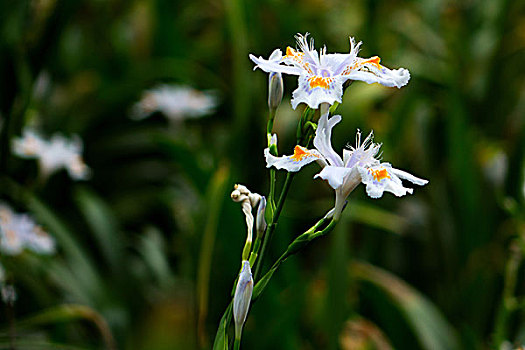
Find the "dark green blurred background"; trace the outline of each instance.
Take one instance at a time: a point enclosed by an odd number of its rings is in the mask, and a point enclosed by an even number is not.
[[[275,0],[173,1],[108,1],[4,0],[0,2],[0,111],[2,120],[0,198],[21,211],[28,211],[57,239],[58,255],[44,258],[29,255],[2,259],[19,296],[14,308],[18,348],[102,348],[110,346],[112,336],[120,349],[179,349],[210,348],[239,267],[245,235],[244,219],[239,206],[228,198],[235,182],[245,184],[253,191],[266,195],[269,186],[264,162],[267,74],[253,70],[247,54],[267,57],[275,47],[295,46],[293,35],[310,31],[318,47],[326,44],[329,52],[349,52],[348,36],[363,42],[361,57],[380,56],[385,67],[410,69],[412,80],[401,90],[357,82],[347,89],[338,111],[344,118],[334,131],[335,150],[354,140],[356,129],[375,132],[377,142],[383,142],[383,159],[431,182],[408,197],[371,200],[360,186],[351,196],[338,229],[285,263],[250,313],[243,336],[243,349],[471,349],[508,348],[525,342],[524,274],[520,266],[525,239],[525,2],[520,0],[418,1]],[[73,182],[63,170],[44,183],[37,181],[37,163],[13,157],[9,152],[8,134],[19,135],[24,125],[36,121],[44,133],[80,134],[85,144],[85,160],[94,173],[89,181]],[[130,109],[145,90],[161,83],[187,84],[201,90],[216,90],[221,102],[213,115],[173,125],[159,113],[139,122],[129,119]],[[275,259],[295,236],[311,225],[333,205],[333,191],[323,181],[313,180],[314,166],[296,176],[269,254]],[[285,77],[286,94],[276,120],[280,152],[289,152],[295,143],[295,126],[301,112],[291,110],[289,99],[297,83],[296,77]],[[0,346],[9,347],[8,316],[2,311]],[[43,75],[48,83],[34,87]]]

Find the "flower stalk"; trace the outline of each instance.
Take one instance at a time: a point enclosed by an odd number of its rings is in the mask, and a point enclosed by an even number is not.
[[[423,186],[428,182],[401,170],[393,168],[389,163],[382,163],[378,157],[380,145],[373,142],[372,133],[362,142],[360,130],[357,134],[355,147],[344,148],[342,157],[333,150],[331,143],[332,128],[342,120],[340,115],[331,116],[342,101],[343,92],[353,81],[360,80],[369,84],[374,83],[400,88],[408,83],[411,74],[405,68],[391,69],[381,65],[379,57],[363,58],[358,57],[360,44],[350,37],[350,52],[346,54],[326,54],[326,47],[318,51],[314,48],[313,40],[308,41],[307,35],[297,34],[298,49],[287,47],[284,57],[281,49],[275,49],[268,59],[250,55],[250,59],[262,70],[268,73],[268,103],[269,113],[266,127],[267,147],[264,152],[270,180],[268,198],[252,193],[244,186],[236,185],[232,196],[233,200],[240,203],[246,218],[247,237],[242,256],[242,268],[232,291],[233,299],[223,315],[213,349],[227,347],[227,329],[233,315],[235,323],[234,349],[240,349],[242,331],[250,306],[263,292],[273,275],[283,262],[300,251],[312,241],[330,233],[337,224],[346,205],[348,196],[362,182],[371,198],[380,198],[384,192],[390,192],[399,197],[413,192],[412,188],[403,187],[402,179]],[[266,256],[282,210],[296,172],[304,166],[315,161],[322,169],[316,176],[326,181],[335,191],[335,206],[309,229],[294,239],[260,279]],[[298,86],[291,101],[293,110],[303,102],[306,106],[297,124],[296,135],[297,144],[292,155],[278,156],[277,135],[272,132],[277,110],[282,100],[284,92],[282,74],[298,75]],[[278,196],[276,192],[276,170],[287,170],[286,178]],[[258,205],[256,222],[251,211]],[[256,231],[255,241],[252,246],[254,224]],[[318,122],[314,118],[319,108]],[[253,277],[251,271],[252,266],[254,270]]]

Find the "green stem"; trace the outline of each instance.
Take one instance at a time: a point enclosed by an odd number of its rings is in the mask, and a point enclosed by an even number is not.
[[[522,252],[517,241],[513,241],[510,246],[510,255],[506,263],[504,281],[504,288],[502,293],[501,304],[495,321],[493,342],[495,348],[499,349],[507,337],[507,331],[509,318],[511,314],[516,308],[517,304],[514,295],[519,267],[522,259]]]
[[[297,253],[312,240],[329,233],[335,226],[338,222],[333,217],[329,224],[322,230],[318,231],[318,229],[326,223],[326,221],[330,219],[330,215],[328,213],[309,229],[299,236],[289,245],[287,249],[255,286],[253,291],[252,298],[253,303],[257,299],[264,290],[268,282],[279,267],[288,257]],[[232,312],[233,300],[232,300],[225,311],[221,319],[215,340],[213,349],[219,349],[221,341],[223,341],[227,329],[232,317]],[[257,266],[260,266],[262,261],[262,252],[261,257]],[[283,194],[282,194],[279,202],[284,201]],[[237,285],[235,281],[234,286]]]
[[[254,303],[264,290],[273,275],[284,261],[291,256],[296,254],[312,241],[327,234],[333,230],[338,221],[333,218],[325,228],[319,231],[316,230],[325,223],[328,218],[326,216],[318,221],[314,226],[304,233],[299,236],[289,245],[287,249],[279,258],[265,275],[257,283],[254,287],[252,298]]]
[[[274,168],[270,169],[270,183],[269,198],[268,202],[273,206],[274,205],[275,191],[276,172]]]
[[[268,134],[272,135],[273,131],[273,126],[276,113],[276,109],[270,109],[270,111],[267,126],[267,134]],[[269,142],[268,144],[268,148],[270,146]]]
[[[257,280],[264,262],[265,255],[274,232],[281,212],[292,182],[295,173],[288,172],[287,176],[281,193],[274,213],[270,225],[268,225],[266,233],[263,240],[260,257],[255,269],[254,280]]]
[[[239,350],[240,348],[240,338],[235,338],[234,343],[234,350]]]
[[[294,173],[288,172],[286,179],[275,210],[273,209],[275,194],[275,169],[271,168],[270,171],[270,190],[268,202],[270,207],[273,212],[271,216],[271,222],[268,226],[263,240],[259,262],[256,264],[254,276],[254,280],[256,281],[264,264],[264,260],[267,250],[276,227],[282,209],[294,176]],[[313,124],[311,122],[314,115],[315,111],[307,107],[303,113],[298,125],[297,138],[298,144],[302,144],[308,146],[311,140],[311,135],[315,132],[315,128],[313,125],[306,129],[306,135],[303,130],[303,126],[307,123]],[[270,148],[270,140],[273,127],[273,122],[275,114],[275,111],[271,111],[269,117],[267,126],[268,138],[268,145]]]

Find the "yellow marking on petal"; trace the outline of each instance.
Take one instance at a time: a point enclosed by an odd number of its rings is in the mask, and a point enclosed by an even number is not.
[[[379,182],[386,178],[390,179],[391,178],[386,169],[382,168],[383,169],[373,170],[369,170],[373,176],[374,179]]]
[[[299,51],[297,51],[292,48],[288,46],[286,50],[286,55],[282,58],[285,59],[290,59],[294,61],[301,66],[304,70],[308,71],[308,73],[313,74],[313,72],[309,66],[311,65],[307,62],[304,62],[303,59],[304,53]]]
[[[355,62],[354,64],[350,65],[347,66],[341,74],[342,75],[348,75],[358,67],[361,63]]]
[[[296,51],[296,50],[288,46],[286,50],[286,56],[285,54],[284,58],[289,58],[302,61],[302,56],[305,54],[302,52]]]
[[[377,69],[381,69],[381,65],[379,64],[381,59],[377,56],[374,56],[368,59],[363,60],[360,64],[361,65],[367,64],[371,64],[375,66]]]
[[[324,88],[325,89],[329,89],[329,83],[333,82],[331,78],[324,77],[314,76],[309,78],[308,77],[308,81],[311,89],[318,87]]]
[[[294,149],[294,153],[290,158],[294,161],[298,162],[303,160],[305,157],[309,157],[314,156],[318,158],[320,157],[307,149],[298,145],[296,145]]]
[[[303,68],[308,71],[309,74],[313,74],[313,72],[309,66],[311,65],[307,62],[306,61],[303,65]]]

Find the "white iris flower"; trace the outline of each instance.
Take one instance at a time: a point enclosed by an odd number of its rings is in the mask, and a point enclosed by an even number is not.
[[[275,49],[268,60],[250,54],[250,58],[256,65],[254,69],[259,68],[268,73],[283,73],[299,76],[299,86],[293,93],[292,105],[294,109],[301,103],[305,103],[312,108],[317,109],[320,103],[327,103],[331,105],[335,102],[342,103],[343,85],[347,80],[359,80],[368,83],[379,83],[385,86],[400,88],[408,83],[410,76],[409,70],[403,68],[392,70],[380,65],[380,59],[377,55],[370,58],[361,58],[357,56],[361,42],[356,44],[353,38],[350,38],[350,52],[346,54],[327,54],[325,46],[319,54],[314,48],[313,38],[308,44],[307,35],[296,34],[296,38],[299,49],[296,50],[288,46],[284,57],[279,49]]]
[[[284,169],[290,172],[297,172],[306,164],[316,161],[322,166],[322,170],[315,176],[327,181],[332,188],[336,191],[335,218],[338,218],[343,208],[345,200],[352,190],[360,183],[366,185],[367,194],[373,198],[380,198],[385,191],[390,192],[399,197],[414,192],[411,188],[404,187],[401,178],[418,185],[425,185],[428,181],[414,176],[401,170],[393,168],[389,163],[381,163],[377,158],[381,145],[373,142],[373,132],[361,143],[361,134],[359,130],[356,137],[356,146],[343,150],[343,160],[333,149],[331,143],[331,133],[334,126],[341,120],[341,116],[337,115],[329,118],[328,113],[321,116],[314,139],[314,150],[299,146],[295,146],[294,155],[278,157],[271,155],[267,147],[264,152],[268,168],[274,166],[278,169]]]

